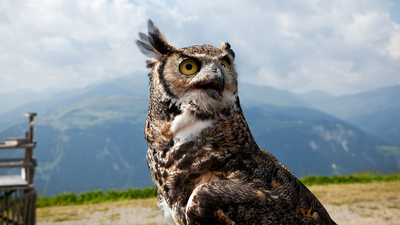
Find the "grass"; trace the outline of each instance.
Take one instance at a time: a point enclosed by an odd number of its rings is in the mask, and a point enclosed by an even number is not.
[[[317,185],[340,184],[346,184],[363,183],[386,182],[396,181],[400,181],[400,174],[394,174],[384,175],[377,173],[354,173],[356,174],[342,175],[338,175],[327,177],[329,176],[320,176],[310,175],[299,179],[304,185],[308,186]]]
[[[65,193],[47,198],[45,197],[38,197],[37,202],[37,207],[61,206],[74,205],[79,205],[94,204],[98,203],[119,201],[133,199],[138,199],[151,198],[156,196],[156,187],[150,187],[148,188],[140,189],[136,189],[118,190],[112,189],[105,193],[100,190],[91,191],[85,192],[79,194],[71,193]]]
[[[63,206],[80,205],[94,204],[108,202],[113,202],[126,200],[152,198],[156,196],[156,187],[148,187],[150,188],[138,189],[116,190],[112,189],[105,193],[99,190],[84,192],[79,194],[71,193],[65,193],[46,198],[47,197],[39,197],[37,200],[37,207]],[[329,176],[318,176],[310,175],[299,179],[304,185],[309,186],[317,185],[340,184],[370,183],[381,182],[400,181],[400,174],[393,174],[385,175],[374,173],[356,173],[356,174]]]

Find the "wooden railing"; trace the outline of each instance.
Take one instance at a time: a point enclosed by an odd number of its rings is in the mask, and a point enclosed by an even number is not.
[[[37,166],[36,160],[33,156],[33,150],[36,146],[36,143],[33,138],[34,117],[36,116],[36,113],[28,113],[29,121],[29,129],[25,134],[25,138],[7,138],[4,142],[0,142],[0,150],[4,150],[25,149],[24,154],[24,158],[14,158],[0,159],[0,169],[4,169],[21,168],[21,175],[12,175],[0,176],[0,224],[35,224],[36,212],[36,192],[33,184],[35,167]]]

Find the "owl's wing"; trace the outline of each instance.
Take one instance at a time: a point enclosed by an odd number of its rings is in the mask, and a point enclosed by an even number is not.
[[[276,163],[278,164],[288,171],[293,174],[296,174],[293,171],[280,162],[279,162],[277,158],[272,155],[272,154],[265,150],[260,148],[261,152],[268,156],[271,159]]]
[[[318,211],[319,204],[312,204],[312,207],[308,209],[303,209],[296,204],[292,204],[289,199],[282,196],[275,196],[266,190],[261,190],[229,180],[222,180],[224,181],[211,182],[203,184],[197,187],[192,194],[187,205],[186,216],[188,225],[199,224],[300,224],[336,224],[330,218],[323,215],[318,215]]]

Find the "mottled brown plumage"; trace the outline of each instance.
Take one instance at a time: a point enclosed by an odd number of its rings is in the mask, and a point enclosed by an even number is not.
[[[148,146],[147,157],[149,168],[158,193],[159,206],[169,224],[335,224],[317,198],[284,166],[271,154],[259,148],[250,131],[240,106],[237,87],[237,75],[233,62],[235,56],[228,43],[222,44],[222,48],[206,45],[198,45],[185,48],[177,48],[170,46],[157,27],[150,20],[148,24],[149,31],[148,35],[141,33],[137,43],[141,51],[152,58],[147,62],[150,69],[150,102],[145,131]]]

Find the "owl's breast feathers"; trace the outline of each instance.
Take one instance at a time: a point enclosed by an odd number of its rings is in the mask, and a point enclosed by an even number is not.
[[[230,109],[222,110],[217,114],[212,116],[197,112],[190,104],[175,105],[169,100],[160,102],[155,106],[158,112],[165,115],[162,120],[157,114],[155,119],[149,114],[146,131],[149,148],[147,155],[150,170],[160,196],[163,196],[176,223],[185,224],[196,220],[200,224],[226,224],[222,221],[235,221],[235,223],[256,224],[283,223],[294,223],[301,220],[306,224],[334,224],[317,198],[303,185],[274,157],[269,153],[259,148],[252,136],[240,107],[238,97]]]

